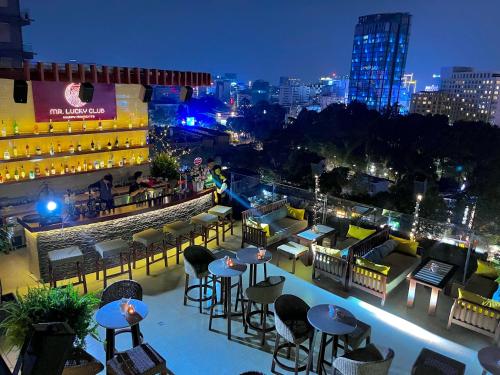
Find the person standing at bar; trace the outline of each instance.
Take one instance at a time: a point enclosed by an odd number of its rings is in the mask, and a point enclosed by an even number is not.
[[[215,197],[215,204],[229,206],[229,195],[228,197],[229,182],[227,178],[223,173],[221,166],[215,163],[214,159],[209,158],[207,161],[208,168],[214,182],[216,186]]]
[[[133,202],[140,202],[146,199],[145,193],[148,186],[144,181],[142,177],[142,172],[137,170],[134,174],[134,182],[130,185],[129,190],[129,194],[132,199]]]
[[[112,191],[113,185],[113,176],[110,174],[106,174],[103,178],[96,182],[88,186],[89,191],[95,189],[99,191],[100,199],[101,202],[104,202],[109,213],[114,207],[114,200]]]

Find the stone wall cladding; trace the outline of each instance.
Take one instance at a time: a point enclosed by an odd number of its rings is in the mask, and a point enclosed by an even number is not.
[[[122,238],[137,249],[137,259],[143,259],[144,251],[136,244],[132,244],[132,234],[151,228],[162,230],[165,224],[178,220],[188,220],[195,215],[208,210],[212,205],[212,198],[210,193],[176,205],[153,211],[108,221],[61,229],[52,230],[38,233],[39,265],[42,280],[49,282],[47,253],[52,250],[64,248],[70,246],[78,246],[84,254],[84,272],[88,274],[95,271],[97,255],[94,245],[99,242],[118,238]],[[56,276],[59,280],[63,276],[67,278],[76,276],[76,267],[69,265],[56,269]],[[119,258],[106,260],[109,266],[119,265]]]

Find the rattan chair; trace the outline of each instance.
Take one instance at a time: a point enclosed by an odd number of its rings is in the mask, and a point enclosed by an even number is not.
[[[215,255],[205,247],[197,245],[188,246],[184,251],[185,282],[184,305],[186,305],[188,300],[196,302],[199,304],[199,312],[202,313],[202,306],[203,302],[211,300],[213,296],[206,296],[207,289],[211,289],[213,293],[213,288],[209,283],[210,274],[208,270],[208,265],[216,259]],[[189,295],[190,291],[197,288],[198,288],[200,297],[196,298]],[[196,285],[189,285],[190,276],[192,278],[199,279],[199,283]]]
[[[275,311],[274,315],[277,334],[276,339],[271,370],[274,374],[276,364],[281,368],[296,373],[306,370],[307,364],[299,366],[299,352],[301,348],[308,356],[308,362],[313,357],[308,355],[313,349],[313,340],[314,330],[308,321],[307,314],[310,307],[303,300],[298,297],[293,295],[285,294],[277,298],[274,303],[274,307]],[[287,358],[290,358],[290,352],[291,348],[295,348],[295,366],[292,368],[282,363],[278,357],[279,350],[287,348]],[[309,339],[309,346],[300,345]],[[279,344],[281,337],[286,341],[282,344]]]
[[[99,361],[83,349],[75,348],[66,361],[64,369],[61,375],[95,375],[99,373],[104,369],[104,365]]]
[[[379,347],[371,344],[364,348],[357,349],[348,353],[341,357],[335,359],[332,365],[334,375],[387,375],[393,359],[394,357],[394,351],[389,348]]]

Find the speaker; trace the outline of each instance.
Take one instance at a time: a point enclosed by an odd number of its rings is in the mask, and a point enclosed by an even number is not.
[[[147,103],[151,101],[153,93],[153,87],[149,85],[142,85],[141,88],[139,97],[142,102]]]
[[[13,97],[14,102],[17,103],[27,103],[28,89],[28,85],[26,81],[22,80],[14,80]]]
[[[193,93],[193,88],[189,86],[182,86],[180,89],[180,93],[179,97],[181,102],[185,102],[189,101],[192,97]]]
[[[92,102],[94,90],[94,86],[89,82],[85,82],[80,84],[79,97],[81,101],[87,103]]]

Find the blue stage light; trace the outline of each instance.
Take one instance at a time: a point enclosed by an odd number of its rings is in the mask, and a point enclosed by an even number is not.
[[[50,213],[56,210],[57,208],[57,203],[54,201],[49,201],[46,206],[47,209],[49,213]]]

